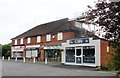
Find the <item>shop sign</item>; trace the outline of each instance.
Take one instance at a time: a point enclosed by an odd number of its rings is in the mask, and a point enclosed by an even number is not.
[[[78,44],[85,43],[89,43],[89,38],[79,38],[75,39],[71,39],[69,43],[72,44]]]
[[[25,47],[26,46],[14,46],[13,48],[12,46],[12,51],[24,51]]]
[[[62,49],[62,47],[58,45],[56,46],[45,46],[44,49]]]

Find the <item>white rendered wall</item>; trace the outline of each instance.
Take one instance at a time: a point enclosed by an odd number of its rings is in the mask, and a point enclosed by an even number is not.
[[[61,60],[62,60],[61,63],[65,63],[65,64],[68,64],[68,63],[65,62],[65,59],[66,59],[66,50],[65,50],[65,47],[75,47],[75,46],[95,46],[95,64],[87,64],[85,63],[83,64],[84,66],[94,66],[95,67],[95,66],[100,66],[101,64],[100,64],[100,39],[94,40],[92,38],[89,38],[89,43],[82,43],[82,44],[72,44],[71,45],[69,44],[69,40],[67,40],[67,42],[65,43],[66,42],[62,43],[63,50],[64,49],[62,53]],[[73,65],[73,63],[71,63],[71,65]],[[77,64],[75,64],[76,66]],[[70,64],[70,63],[69,64]],[[79,65],[79,64],[78,65]]]

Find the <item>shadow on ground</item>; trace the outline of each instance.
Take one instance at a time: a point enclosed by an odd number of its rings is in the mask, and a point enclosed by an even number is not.
[[[58,64],[57,65],[53,64],[50,64],[50,66],[58,68],[70,69],[79,70],[85,70],[96,71],[96,68],[94,67],[83,66],[71,65]],[[48,63],[48,65],[49,65],[49,64]]]

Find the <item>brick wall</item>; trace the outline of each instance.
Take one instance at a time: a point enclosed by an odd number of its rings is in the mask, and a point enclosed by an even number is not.
[[[105,66],[111,62],[112,56],[110,49],[111,50],[112,49],[112,45],[109,45],[109,42],[104,40],[100,40],[101,52],[101,65],[104,66]],[[109,52],[107,52],[107,47],[109,47]]]
[[[32,42],[28,44],[27,42],[27,38],[24,38],[23,43],[26,45],[37,45],[38,44],[47,46],[45,45],[61,45],[61,42],[64,41],[68,40],[69,39],[77,37],[76,36],[74,32],[64,32],[63,35],[63,40],[57,40],[57,34],[51,34],[51,41],[47,42],[46,41],[46,35],[41,36],[41,42],[39,43],[37,43],[37,37],[30,37],[31,41]],[[20,45],[20,39],[17,39],[17,45]],[[15,43],[15,40],[12,40],[12,45],[16,44]],[[54,35],[54,39],[53,37]]]
[[[55,34],[51,34],[51,41],[47,42],[46,39],[46,35],[41,36],[41,42],[39,43],[37,43],[37,36],[35,37],[30,37],[31,41],[28,45],[27,41],[27,38],[24,38],[23,43],[26,45],[24,46],[33,45],[38,45],[42,46],[42,45],[46,46],[50,46],[61,45],[62,41],[65,41],[72,38],[75,38],[76,36],[74,32],[63,32],[63,40],[58,40],[57,37],[57,33]],[[41,61],[44,61],[44,54],[45,56],[44,49],[42,48],[40,48],[40,53],[41,51],[40,57]],[[17,39],[17,45],[20,45],[20,39]],[[14,45],[15,41],[16,40],[12,40],[12,45]],[[23,52],[24,54],[23,55],[25,56],[25,52]],[[54,35],[54,39],[53,37]]]

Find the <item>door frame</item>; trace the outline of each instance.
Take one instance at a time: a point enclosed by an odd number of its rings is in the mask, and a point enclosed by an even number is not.
[[[82,46],[78,46],[76,47],[75,48],[75,56],[74,54],[75,57],[75,64],[79,64],[82,65],[83,63],[83,50]],[[81,49],[81,55],[79,56],[77,56],[77,49]],[[77,63],[77,58],[76,60],[77,57],[81,57],[81,63]]]

